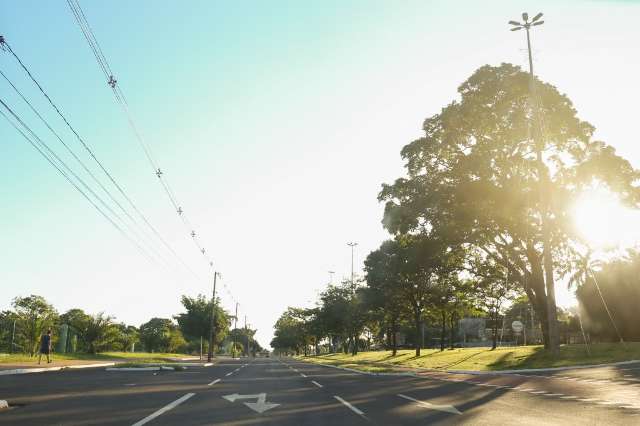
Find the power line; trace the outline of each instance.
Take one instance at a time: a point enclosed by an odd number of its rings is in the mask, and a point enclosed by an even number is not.
[[[57,160],[67,168],[66,164],[49,149],[46,143],[39,138],[1,98],[0,103],[14,118],[25,130],[33,136],[37,143],[36,145],[4,112],[0,111],[0,113],[42,156],[73,186],[102,216],[140,251],[150,262],[155,263],[146,251],[134,240],[116,223],[70,178],[68,174],[60,168],[58,164],[37,145],[39,145],[45,148]],[[78,176],[71,172],[81,182],[86,186],[82,180]]]
[[[200,278],[180,257],[177,253],[167,242],[141,211],[127,194],[121,185],[117,182],[113,176],[100,161],[88,145],[49,96],[42,86],[4,38],[0,42],[5,49],[9,51],[49,103],[54,109],[74,135],[78,141],[83,147],[94,161],[132,208],[153,233],[172,254],[196,279],[200,280]]]
[[[127,118],[129,124],[153,171],[156,175],[174,210],[178,215],[198,250],[208,262],[210,267],[213,268],[213,262],[206,250],[200,242],[199,237],[178,200],[167,179],[164,172],[154,159],[150,148],[144,139],[136,124],[121,87],[116,79],[109,63],[80,5],[78,0],[67,0],[68,5],[73,15],[75,20],[87,42],[114,95],[116,100],[123,110]]]
[[[0,74],[9,84],[19,96],[29,107],[32,111],[39,118],[70,154],[81,166],[85,171],[107,195],[134,224],[138,225],[128,212],[103,184],[87,166],[76,154],[53,128],[48,122],[4,73],[1,69]],[[132,227],[101,198],[87,185],[86,188],[100,203],[107,210],[124,226],[141,241],[144,241]],[[147,242],[148,246],[155,255],[165,263],[168,268],[169,266],[165,258],[157,251],[153,245]]]

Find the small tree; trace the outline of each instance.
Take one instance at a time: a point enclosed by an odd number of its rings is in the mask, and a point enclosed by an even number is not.
[[[22,342],[25,350],[32,356],[37,352],[40,339],[47,329],[52,328],[57,321],[58,317],[57,311],[41,296],[32,295],[25,297],[18,297],[14,299],[12,304],[18,320],[20,333],[19,337]]]

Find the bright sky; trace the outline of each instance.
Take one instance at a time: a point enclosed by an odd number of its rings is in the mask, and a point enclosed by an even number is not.
[[[382,182],[390,182],[403,173],[400,148],[420,135],[421,122],[455,98],[457,86],[482,64],[526,63],[524,33],[510,33],[507,20],[519,18],[521,11],[544,12],[546,24],[533,30],[536,73],[569,95],[582,117],[598,127],[597,137],[613,145],[636,166],[640,166],[635,101],[639,96],[640,57],[638,53],[640,1],[470,1],[172,2],[82,1],[83,7],[150,146],[232,294],[264,347],[268,346],[276,319],[287,306],[310,306],[334,269],[337,280],[350,274],[350,241],[357,241],[356,268],[361,271],[363,257],[387,237],[380,223],[383,207],[375,200]],[[172,257],[170,270],[149,262],[85,202],[4,120],[0,120],[0,240],[0,309],[8,308],[15,295],[42,294],[61,311],[78,306],[91,313],[103,311],[136,326],[153,316],[168,317],[181,311],[179,296],[211,292],[211,275],[158,184],[102,76],[64,0],[11,2],[0,5],[0,32],[18,53],[166,240],[202,279],[196,280]],[[19,86],[73,146],[78,146],[6,52],[0,52],[0,68]],[[0,96],[8,100],[52,147],[60,146],[18,101],[4,81],[0,81]],[[233,311],[233,298],[222,290],[223,307]],[[570,304],[570,294],[559,288],[559,304]]]

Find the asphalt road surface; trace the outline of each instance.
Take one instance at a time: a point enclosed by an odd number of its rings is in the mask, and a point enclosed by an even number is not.
[[[399,425],[454,424],[489,425],[593,425],[640,425],[640,363],[623,366],[565,371],[555,373],[485,376],[426,372],[417,376],[370,375],[300,362],[290,359],[260,358],[256,359],[224,360],[210,367],[191,367],[184,371],[168,372],[114,372],[97,369],[42,373],[0,377],[0,399],[7,399],[13,408],[0,413],[0,424],[25,425],[213,425]]]

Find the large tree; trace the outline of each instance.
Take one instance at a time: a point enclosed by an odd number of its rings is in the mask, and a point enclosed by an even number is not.
[[[528,74],[510,63],[496,67],[484,65],[457,89],[461,99],[452,102],[435,115],[425,120],[423,127],[425,135],[401,149],[408,175],[384,186],[378,198],[386,203],[383,224],[393,234],[412,232],[448,240],[453,244],[479,250],[487,258],[508,268],[511,277],[521,284],[542,322],[545,347],[555,350],[558,336],[554,334],[556,319],[555,305],[549,296],[554,290],[553,280],[568,260],[570,246],[578,237],[570,225],[571,205],[580,192],[596,184],[618,193],[626,203],[636,206],[640,197],[635,184],[639,175],[628,162],[615,154],[614,149],[602,142],[591,140],[595,127],[578,118],[570,100],[553,86],[536,79],[532,85],[537,101],[532,103]],[[546,213],[546,229],[550,243],[543,247],[542,215]],[[543,262],[544,249],[550,251],[552,262]],[[543,153],[541,165],[536,156],[539,147]],[[536,105],[536,114],[532,114],[532,105]]]
[[[401,291],[402,279],[402,263],[398,258],[401,252],[397,241],[389,240],[382,243],[380,247],[369,254],[364,262],[366,274],[367,291],[366,298],[370,311],[381,311],[382,320],[386,323],[387,341],[392,350],[392,357],[397,355],[397,336],[400,323],[404,316],[411,317],[411,312]]]
[[[14,299],[12,304],[16,315],[17,321],[16,329],[19,333],[19,339],[22,343],[24,350],[33,356],[37,352],[40,339],[44,333],[55,325],[58,319],[58,314],[54,307],[45,300],[43,296],[31,295],[26,297],[18,297]]]
[[[184,295],[181,297],[181,302],[186,311],[173,317],[177,322],[183,336],[195,346],[199,346],[201,337],[207,346],[211,328],[211,322],[212,308],[211,301],[203,295],[199,295],[194,298]],[[231,319],[228,313],[222,308],[219,299],[216,304],[216,320],[215,329],[216,330],[215,341],[219,344],[224,340],[228,333]]]

